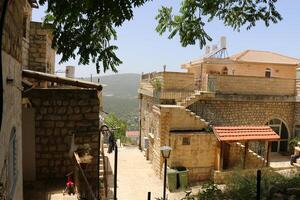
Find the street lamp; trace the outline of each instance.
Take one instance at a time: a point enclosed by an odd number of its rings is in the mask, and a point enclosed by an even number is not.
[[[160,148],[161,152],[161,153],[164,159],[164,166],[165,164],[164,171],[164,179],[163,194],[163,200],[166,200],[166,184],[167,168],[167,160],[170,156],[170,155],[172,148],[169,146],[163,146]]]

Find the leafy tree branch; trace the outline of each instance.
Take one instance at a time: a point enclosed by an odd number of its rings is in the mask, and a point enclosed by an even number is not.
[[[158,24],[155,30],[161,35],[168,31],[169,33],[168,39],[172,39],[175,35],[179,35],[181,44],[185,47],[189,45],[193,45],[199,42],[199,46],[202,48],[211,38],[204,29],[205,23],[210,22],[214,19],[217,19],[223,21],[225,25],[239,31],[242,26],[246,26],[247,30],[248,30],[255,26],[258,21],[262,21],[268,27],[272,23],[278,23],[282,18],[280,14],[276,9],[275,4],[278,0],[183,0],[178,14],[174,16],[172,7],[162,7],[156,17]]]

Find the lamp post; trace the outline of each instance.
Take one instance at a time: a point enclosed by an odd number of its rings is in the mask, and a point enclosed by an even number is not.
[[[170,155],[172,148],[169,146],[162,146],[160,149],[163,157],[164,159],[164,178],[163,193],[163,200],[166,200],[166,184],[167,168],[167,160],[170,156]]]
[[[115,154],[114,155],[114,195],[113,199],[116,200],[117,200],[117,181],[118,157],[118,148],[115,137],[114,132],[114,131],[119,129],[120,128],[115,128],[111,129],[106,125],[102,125],[100,128],[100,132],[103,134],[108,133],[109,137],[109,146],[108,153],[112,153],[113,150]],[[99,146],[100,144],[100,139],[99,141]]]

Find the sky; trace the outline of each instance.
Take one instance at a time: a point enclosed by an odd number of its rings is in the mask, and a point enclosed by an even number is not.
[[[123,26],[117,29],[118,39],[114,42],[119,48],[116,55],[124,62],[118,68],[118,73],[145,73],[155,71],[162,71],[163,65],[167,65],[167,71],[183,71],[179,65],[201,57],[204,51],[200,49],[198,45],[182,47],[178,37],[171,40],[167,39],[167,35],[160,36],[155,30],[157,23],[155,19],[159,9],[162,5],[167,6],[172,6],[176,12],[179,8],[181,0],[154,0],[147,3],[142,7],[134,9],[134,17],[131,21],[123,23]],[[284,0],[277,3],[277,10],[281,13],[283,20],[266,28],[263,23],[258,23],[255,27],[247,31],[245,26],[240,32],[234,31],[230,27],[225,27],[221,21],[215,20],[205,25],[206,32],[214,39],[209,45],[218,44],[220,36],[226,36],[227,40],[227,50],[229,55],[248,49],[273,51],[288,56],[300,58],[300,0]],[[65,63],[59,64],[60,56],[56,55],[56,70],[62,70],[68,65],[76,66],[75,73],[75,77],[88,77],[97,75],[95,65],[91,63],[87,66],[78,65],[78,59],[72,60]],[[41,21],[45,11],[45,6],[38,9],[33,10],[32,21]],[[110,71],[105,74],[115,74]],[[105,75],[101,70],[100,75]]]

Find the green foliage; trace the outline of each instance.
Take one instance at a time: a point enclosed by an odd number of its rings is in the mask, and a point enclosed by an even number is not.
[[[238,171],[231,176],[229,178],[226,183],[227,188],[225,192],[227,196],[231,198],[229,199],[242,200],[247,199],[251,200],[252,199],[256,199],[256,170],[251,170],[246,173],[242,173]],[[289,179],[286,178],[275,172],[271,170],[262,170],[261,187],[261,193],[262,199],[266,199],[269,195],[269,190],[271,186],[276,186],[285,187],[287,186],[284,186]]]
[[[122,120],[116,117],[117,116],[113,113],[111,113],[105,117],[104,121],[110,128],[115,129],[114,131],[115,139],[119,139],[123,142],[125,139],[126,141],[126,123]]]
[[[222,192],[217,186],[217,185],[212,182],[208,182],[203,185],[201,190],[198,194],[197,196],[199,200],[223,200],[224,198],[224,196]]]
[[[113,113],[121,120],[126,123],[127,129],[128,130],[134,131],[138,130],[138,126],[139,122],[138,117],[138,101],[137,99],[127,98],[123,98],[112,96],[105,96],[103,97],[104,101],[104,107],[106,112]]]
[[[98,74],[102,68],[104,72],[110,69],[115,72],[118,70],[115,68],[123,62],[116,55],[118,47],[110,42],[117,39],[117,34],[115,28],[122,25],[133,18],[133,9],[142,6],[150,0],[116,0],[112,1],[98,0],[74,0],[70,1],[60,0],[39,0],[39,4],[43,5],[47,2],[48,6],[44,22],[53,24],[54,29],[53,33],[54,35],[53,46],[57,49],[57,53],[62,55],[60,62],[64,62],[79,55],[79,64],[87,65],[91,62],[96,64]],[[211,38],[204,29],[205,23],[217,19],[223,21],[225,25],[231,27],[235,30],[239,30],[242,26],[246,25],[248,29],[256,25],[256,21],[263,21],[267,27],[271,23],[276,23],[282,19],[281,15],[277,11],[275,7],[276,0],[233,0],[229,1],[209,0],[182,0],[181,8],[178,15],[173,15],[172,8],[162,7],[157,15],[158,25],[155,30],[160,34],[170,32],[169,37],[170,39],[179,34],[182,46],[192,45],[199,41],[201,49]]]
[[[290,153],[293,153],[295,145],[296,147],[299,141],[300,141],[300,137],[298,136],[293,136],[289,138],[288,142],[289,146],[289,149]]]
[[[52,23],[54,27],[54,37],[53,46],[57,49],[57,53],[62,54],[61,62],[65,62],[71,58],[75,59],[76,53],[79,57],[79,64],[87,65],[91,61],[96,64],[98,73],[102,67],[104,72],[109,69],[115,72],[117,71],[116,67],[123,62],[116,56],[117,46],[110,44],[111,40],[116,40],[117,36],[115,28],[122,25],[126,21],[133,19],[133,8],[145,5],[143,4],[149,0],[118,0],[114,1],[94,0],[74,0],[70,1],[60,0],[39,0],[39,4],[43,5],[47,2],[48,5],[47,12],[44,23]]]
[[[211,133],[213,132],[213,128],[212,125],[209,125],[204,128],[204,129],[206,132]]]
[[[150,83],[151,83],[151,84],[154,88],[156,91],[160,91],[162,87],[161,80],[157,77],[156,77],[152,79]]]
[[[93,77],[92,81],[97,83],[99,78],[101,84],[103,85],[102,96],[103,94],[104,111],[108,113],[113,113],[127,124],[127,130],[131,131],[135,131],[139,129],[139,119],[138,115],[139,111],[138,95],[137,91],[139,86],[140,76],[139,74],[115,74],[112,75]],[[90,78],[82,78],[83,80],[90,81]]]
[[[168,37],[171,40],[175,35],[179,35],[182,46],[193,45],[198,41],[201,48],[206,44],[206,42],[211,40],[211,37],[205,32],[204,27],[206,22],[211,22],[214,18],[223,21],[225,25],[239,31],[241,27],[245,25],[249,29],[255,26],[257,21],[263,21],[267,27],[272,23],[276,23],[282,19],[281,15],[278,12],[275,7],[276,0],[233,0],[229,1],[209,0],[183,0],[178,15],[173,15],[172,7],[162,7],[159,11],[159,13],[156,18],[158,22],[156,29],[157,32],[161,35],[166,32],[170,33]]]

